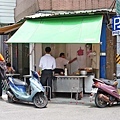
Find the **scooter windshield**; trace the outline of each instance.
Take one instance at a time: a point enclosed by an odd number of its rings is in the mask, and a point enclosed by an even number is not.
[[[39,74],[35,71],[30,71],[32,72],[32,76],[36,78],[37,79],[39,79]]]

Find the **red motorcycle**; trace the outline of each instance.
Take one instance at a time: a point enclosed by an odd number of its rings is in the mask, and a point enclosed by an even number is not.
[[[93,82],[94,82],[92,86],[93,92],[91,93],[91,97],[95,96],[95,103],[97,107],[102,108],[103,108],[109,105],[110,106],[111,106],[115,103],[117,103],[117,105],[120,101],[120,96],[117,88],[118,82],[117,83],[117,78],[116,76],[114,80],[102,79],[93,78]]]

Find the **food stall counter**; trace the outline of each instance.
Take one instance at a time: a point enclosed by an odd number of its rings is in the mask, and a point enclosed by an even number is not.
[[[85,93],[85,78],[89,77],[86,75],[82,75],[80,76],[55,76],[55,78],[53,82],[53,92],[62,92],[67,93],[72,92],[70,91],[77,92],[75,91],[77,90],[72,88],[77,88],[78,90],[78,92],[84,91],[82,92]]]

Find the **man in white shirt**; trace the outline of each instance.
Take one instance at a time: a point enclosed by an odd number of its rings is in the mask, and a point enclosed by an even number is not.
[[[56,67],[55,57],[54,59],[54,57],[50,55],[51,49],[50,47],[46,47],[45,50],[46,54],[45,55],[41,57],[40,61],[39,66],[42,70],[41,73],[41,84],[44,86],[50,86],[51,88],[51,92],[52,90],[52,83],[53,75],[53,71]],[[48,100],[50,99],[49,96],[50,98],[49,94],[50,96],[50,91],[48,91]]]
[[[64,67],[68,64],[72,63],[73,62],[77,59],[77,57],[71,60],[70,61],[65,58],[65,54],[64,53],[60,53],[59,57],[57,58],[56,59],[56,66],[55,73],[62,74],[64,74]]]

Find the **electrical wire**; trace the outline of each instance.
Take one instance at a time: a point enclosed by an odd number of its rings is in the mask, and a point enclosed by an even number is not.
[[[115,6],[116,2],[116,0],[114,0],[110,6],[109,9],[111,8],[113,10]]]

